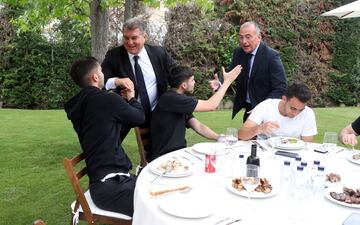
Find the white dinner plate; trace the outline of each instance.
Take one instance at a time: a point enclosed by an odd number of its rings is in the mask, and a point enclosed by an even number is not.
[[[327,199],[334,203],[348,207],[355,208],[359,208],[360,210],[360,204],[351,204],[340,201],[337,200],[331,197],[330,192],[334,191],[334,192],[338,193],[342,193],[343,191],[343,190],[342,186],[339,186],[335,187],[330,187],[326,189],[325,188],[324,194]]]
[[[354,163],[360,165],[360,159],[356,160],[352,158],[354,156],[352,155],[359,154],[360,154],[360,152],[356,152],[356,153],[349,154],[348,153],[347,158],[349,161]]]
[[[230,149],[228,148],[225,147],[227,146],[223,143],[213,142],[202,142],[204,143],[199,143],[192,146],[192,149],[197,152],[199,153],[206,154],[212,154],[221,155],[226,154],[230,152]]]
[[[292,143],[288,142],[284,143],[283,142],[282,140],[286,140],[292,138],[290,139],[294,139],[295,138],[287,137],[273,137],[268,139],[270,145],[274,146],[274,147],[279,149],[294,150],[299,150],[305,147],[305,142],[301,140],[296,138],[296,143]]]
[[[192,191],[186,194],[179,193],[171,195],[165,196],[159,202],[159,207],[165,212],[169,214],[177,217],[188,218],[202,218],[207,217],[211,215],[215,212],[215,207],[210,198],[201,193]]]
[[[151,171],[156,174],[159,175],[163,174],[164,177],[184,177],[193,174],[193,168],[189,161],[183,160],[179,157],[174,157],[176,156],[172,157],[162,157],[158,158],[151,163],[150,168]],[[179,170],[175,171],[171,171],[164,174],[162,173],[165,171],[158,168],[169,160],[175,160],[175,159],[181,163],[184,167],[180,167]],[[185,169],[185,165],[187,168],[189,169]]]
[[[272,184],[272,188],[273,188],[271,192],[267,194],[260,192],[254,191],[250,193],[250,198],[268,198],[273,196],[276,195],[278,190]],[[226,185],[226,188],[231,192],[237,195],[244,196],[242,197],[247,197],[249,196],[247,191],[246,190],[240,191],[234,187],[232,185],[232,180],[229,180]]]

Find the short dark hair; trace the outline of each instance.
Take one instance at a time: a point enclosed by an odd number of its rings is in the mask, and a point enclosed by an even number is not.
[[[76,60],[72,65],[70,71],[70,75],[72,79],[79,87],[83,88],[90,85],[89,83],[89,79],[87,79],[87,77],[92,70],[96,68],[99,64],[96,58],[92,57],[84,57]]]
[[[125,29],[132,30],[133,30],[138,28],[141,32],[142,34],[146,33],[146,24],[143,19],[142,19],[139,17],[134,17],[129,19],[124,22],[122,30],[124,32]]]
[[[307,102],[311,99],[312,95],[310,90],[305,84],[299,83],[295,83],[291,85],[290,85],[286,91],[285,94],[286,98],[289,99],[295,97],[301,101],[302,103],[306,103]]]
[[[168,82],[171,88],[178,88],[181,84],[182,83],[187,80],[191,77],[193,76],[193,72],[191,68],[184,66],[175,66],[171,68],[170,71],[168,78]]]

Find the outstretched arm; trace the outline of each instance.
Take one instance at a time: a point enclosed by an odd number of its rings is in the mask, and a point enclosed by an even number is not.
[[[188,122],[189,127],[191,127],[195,132],[204,137],[210,139],[217,140],[219,136],[218,134],[204,124],[203,124],[195,118],[193,116]]]
[[[220,103],[228,88],[235,79],[237,78],[241,71],[241,65],[238,65],[232,70],[228,73],[225,73],[225,71],[224,67],[222,67],[222,71],[224,75],[224,82],[223,84],[217,92],[207,100],[198,100],[198,103],[194,111],[197,112],[202,112],[211,111],[215,110]]]
[[[278,123],[269,121],[261,124],[258,124],[253,121],[249,119],[247,119],[243,126],[243,127],[240,128],[238,132],[238,138],[241,140],[248,140],[252,138],[261,133],[269,134],[274,133],[272,132],[280,127]]]

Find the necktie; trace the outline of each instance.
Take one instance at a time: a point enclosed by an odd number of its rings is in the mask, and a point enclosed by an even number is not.
[[[145,114],[149,114],[151,111],[150,103],[146,88],[146,87],[143,74],[140,66],[138,63],[139,56],[135,55],[134,58],[135,64],[134,66],[138,92],[140,99],[142,105],[145,112]]]
[[[249,90],[249,84],[251,73],[252,68],[250,67],[252,67],[251,62],[253,55],[253,54],[249,53],[251,54],[247,54],[247,68],[246,72],[247,77],[246,78],[247,82],[246,89],[246,102],[251,103],[251,101],[249,95],[248,88]]]

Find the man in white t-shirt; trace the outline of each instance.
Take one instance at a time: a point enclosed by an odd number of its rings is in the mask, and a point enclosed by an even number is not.
[[[310,142],[314,142],[314,137],[317,133],[317,129],[315,117],[313,110],[306,106],[311,97],[311,93],[307,86],[303,84],[293,84],[289,86],[282,99],[267,99],[256,106],[238,133],[238,138],[244,140],[248,140],[253,138],[258,135],[273,136],[288,136],[301,138],[303,141]]]

